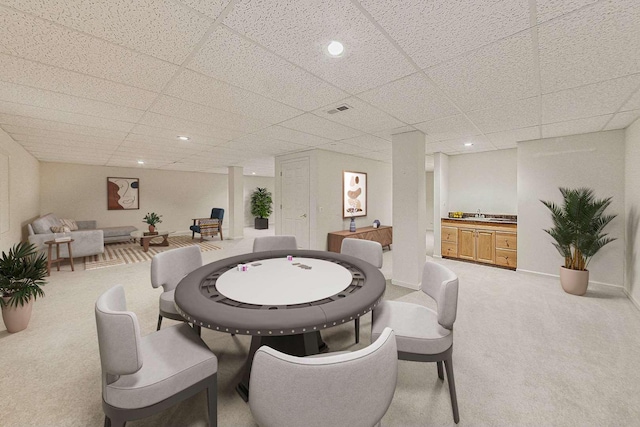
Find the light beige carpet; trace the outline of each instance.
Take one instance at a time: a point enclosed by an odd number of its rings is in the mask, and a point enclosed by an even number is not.
[[[148,261],[152,259],[154,255],[167,250],[194,245],[198,245],[202,252],[222,249],[211,241],[205,240],[201,242],[199,239],[193,239],[189,236],[169,236],[169,246],[150,246],[148,252],[145,252],[139,242],[126,242],[106,244],[104,253],[85,257],[85,270],[90,270],[114,266]]]

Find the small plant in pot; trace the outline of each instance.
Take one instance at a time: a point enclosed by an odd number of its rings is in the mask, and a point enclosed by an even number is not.
[[[45,295],[42,287],[47,282],[43,281],[47,274],[47,261],[44,254],[38,254],[35,246],[29,243],[22,242],[13,246],[8,253],[2,252],[0,259],[0,305],[2,309],[2,316],[8,332],[13,333],[23,330],[27,327],[30,319],[34,300]]]
[[[143,221],[149,225],[149,232],[153,233],[154,231],[155,233],[155,228],[156,224],[160,223],[163,221],[161,219],[162,215],[158,215],[154,212],[150,212],[152,213],[147,213],[145,217],[144,216]]]
[[[268,218],[272,212],[272,194],[265,188],[257,187],[251,195],[251,213],[255,218],[254,225],[255,229],[268,229]]]
[[[565,260],[564,265],[560,267],[560,279],[563,289],[568,293],[576,295],[585,295],[588,286],[589,276],[588,265],[594,255],[605,245],[615,240],[602,231],[615,218],[616,214],[605,214],[605,210],[611,203],[612,198],[596,199],[593,190],[587,188],[569,189],[560,187],[563,198],[563,205],[559,206],[549,201],[541,201],[551,212],[553,224],[552,228],[544,230],[555,240],[553,244]]]

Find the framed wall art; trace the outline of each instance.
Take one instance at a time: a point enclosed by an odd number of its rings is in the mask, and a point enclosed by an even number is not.
[[[130,210],[139,209],[139,178],[107,177],[107,184],[108,210]]]
[[[367,174],[362,172],[343,171],[343,218],[360,217],[367,215]]]

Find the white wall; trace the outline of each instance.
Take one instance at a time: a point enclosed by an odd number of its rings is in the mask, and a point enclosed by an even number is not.
[[[52,212],[61,218],[69,218],[79,220],[96,219],[99,227],[123,225],[132,225],[140,229],[146,228],[143,218],[147,212],[154,212],[163,215],[160,227],[171,231],[187,233],[192,222],[192,218],[209,217],[212,207],[227,208],[228,202],[227,175],[190,172],[156,170],[152,169],[109,167],[59,163],[49,163],[43,162],[40,169],[41,173],[40,214]],[[131,177],[140,179],[140,210],[107,210],[107,177]]]
[[[254,217],[251,213],[251,195],[257,187],[265,188],[272,193],[272,200],[275,190],[274,183],[274,177],[245,176],[244,179],[244,225],[247,227],[254,227]],[[273,213],[269,218],[270,227],[275,221],[275,216]],[[275,212],[275,203],[272,207]]]
[[[552,239],[542,230],[552,226],[550,212],[539,200],[552,200],[558,202],[562,200],[558,187],[586,187],[594,189],[597,198],[612,197],[613,201],[607,212],[619,215],[605,230],[618,240],[604,247],[593,259],[589,267],[591,281],[621,286],[623,282],[624,236],[624,210],[625,162],[624,131],[619,130],[522,142],[518,143],[518,270],[532,271],[555,275],[559,275],[559,267],[564,261],[552,245]]]
[[[39,173],[40,163],[0,128],[0,181],[0,215],[0,251],[6,251],[15,244],[27,238],[26,225],[39,216],[39,200],[40,186]]]
[[[370,226],[376,218],[384,225],[392,225],[392,177],[390,164],[368,159],[322,150],[316,150],[317,162],[317,194],[311,194],[311,200],[316,199],[316,221],[315,225],[317,236],[315,245],[310,249],[327,250],[327,234],[333,231],[349,229],[350,219],[344,219],[342,215],[342,190],[343,170],[367,173],[367,216],[355,218],[357,227]]]
[[[625,207],[624,211],[626,216],[625,233],[626,240],[625,261],[625,288],[630,296],[640,308],[640,186],[640,120],[636,120],[635,123],[627,128],[625,134]]]
[[[434,172],[426,172],[426,218],[427,230],[434,230]]]
[[[517,149],[502,150],[456,155],[449,157],[449,211],[476,212],[479,208],[483,213],[506,214],[516,214],[518,205],[517,186]]]

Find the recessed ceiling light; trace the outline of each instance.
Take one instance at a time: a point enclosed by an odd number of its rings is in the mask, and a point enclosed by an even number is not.
[[[469,142],[468,142],[463,145],[466,147],[470,147],[474,145],[473,143]]]
[[[252,172],[252,175],[256,175],[256,172]]]
[[[141,160],[140,159],[137,163],[141,165],[143,165],[145,162]]]
[[[344,49],[343,44],[337,41],[331,41],[327,48],[328,51],[330,55],[335,56],[339,56],[343,53]]]
[[[178,136],[177,138],[180,140],[185,141],[189,141],[190,139],[190,137],[184,136]]]

